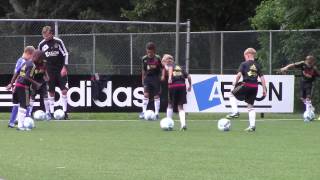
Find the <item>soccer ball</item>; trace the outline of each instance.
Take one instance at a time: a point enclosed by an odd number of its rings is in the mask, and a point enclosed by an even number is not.
[[[45,112],[41,110],[38,110],[34,112],[33,117],[35,120],[43,120],[47,117],[46,116]]]
[[[65,116],[65,114],[63,110],[61,109],[57,109],[54,113],[54,118],[57,120],[62,120]]]
[[[231,127],[231,121],[228,119],[222,118],[224,119],[220,119],[218,122],[218,125],[217,126],[220,131],[229,131]]]
[[[169,131],[173,129],[174,125],[174,121],[170,118],[163,118],[160,122],[160,128],[164,130]]]
[[[314,111],[305,111],[303,115],[304,122],[309,122],[314,120],[315,119],[315,115]]]
[[[26,117],[24,121],[24,127],[26,128],[33,129],[35,127],[34,120],[30,117]]]
[[[147,110],[144,115],[144,119],[147,120],[151,121],[156,119],[156,115],[155,115],[154,111],[150,110]]]

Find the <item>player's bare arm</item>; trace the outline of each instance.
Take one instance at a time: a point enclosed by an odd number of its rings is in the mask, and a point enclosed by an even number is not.
[[[242,76],[242,73],[240,72],[238,72],[236,76],[235,83],[234,81],[233,86],[236,86],[237,85],[239,81]]]
[[[260,76],[261,81],[263,88],[263,96],[266,96],[267,92],[266,83],[264,76]]]
[[[187,90],[190,92],[192,87],[192,83],[191,76],[189,74],[187,77],[189,85]]]

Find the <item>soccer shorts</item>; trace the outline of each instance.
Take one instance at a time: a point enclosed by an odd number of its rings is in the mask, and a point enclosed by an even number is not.
[[[29,88],[19,87],[15,87],[15,89],[13,93],[13,97],[12,100],[13,104],[20,104],[20,107],[25,108],[29,105],[30,101],[30,95],[29,91],[30,92]]]
[[[67,81],[67,76],[61,77],[60,72],[48,72],[49,79],[48,84],[49,89],[48,87],[49,92],[55,92],[55,87],[59,87],[61,90],[65,90],[67,89],[66,85]]]
[[[144,83],[144,91],[151,94],[156,95],[160,95],[161,93],[161,85],[160,78],[157,76],[147,76],[146,78],[145,76]]]
[[[311,98],[312,94],[313,83],[311,82],[307,82],[302,80],[300,84],[300,90],[301,96],[303,99],[307,98]]]
[[[174,105],[182,105],[187,103],[187,98],[186,96],[187,94],[185,85],[184,87],[170,88],[169,89],[168,99],[168,103]]]
[[[232,90],[232,94],[240,101],[244,101],[249,104],[252,105],[253,105],[256,98],[257,93],[258,89],[257,87],[250,87],[245,85],[245,83],[243,83],[237,86]]]
[[[42,82],[42,83],[41,87],[37,90],[31,86],[32,87],[31,90],[31,99],[33,99],[34,100],[36,95],[38,94],[44,98],[48,98],[48,89],[47,84],[46,82]]]

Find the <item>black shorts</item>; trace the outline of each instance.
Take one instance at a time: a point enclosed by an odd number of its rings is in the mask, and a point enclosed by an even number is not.
[[[55,87],[59,87],[62,90],[66,90],[67,76],[61,77],[60,72],[48,72],[49,79],[48,84],[48,88],[49,86],[48,91],[51,92],[55,92]]]
[[[186,87],[180,87],[176,88],[169,88],[168,101],[169,104],[174,105],[182,105],[187,103],[187,96],[186,98],[187,93],[186,91]]]
[[[160,78],[157,76],[147,76],[146,78],[145,76],[144,83],[144,91],[151,94],[156,95],[160,95],[161,93],[161,85]]]
[[[311,82],[301,81],[300,86],[300,90],[301,96],[303,99],[307,98],[311,98],[312,94],[313,83]]]
[[[15,87],[13,94],[13,99],[12,97],[13,104],[18,104],[21,106],[19,107],[25,108],[29,105],[30,101],[30,92],[29,88],[19,87]]]
[[[245,84],[240,84],[242,85],[237,86],[232,90],[232,94],[239,100],[241,101],[245,101],[247,103],[251,105],[253,105],[256,98],[257,93],[258,89],[257,87],[250,87],[243,85]]]
[[[37,90],[35,88],[31,88],[31,99],[32,99],[34,100],[36,95],[38,94],[44,98],[48,98],[48,89],[47,84],[46,82],[42,82],[42,86]]]

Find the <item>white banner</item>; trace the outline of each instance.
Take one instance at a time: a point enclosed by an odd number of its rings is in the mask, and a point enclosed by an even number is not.
[[[188,112],[231,112],[230,102],[229,101],[230,93],[233,88],[232,84],[235,80],[235,75],[191,75],[193,85],[192,86],[192,91],[188,92],[187,99],[188,102],[185,106],[185,110]],[[267,96],[263,97],[262,94],[262,86],[259,84],[257,97],[254,105],[256,112],[271,112],[284,113],[293,112],[294,104],[294,75],[265,75],[266,82],[267,86]],[[242,101],[238,101],[239,112],[247,112],[247,104]]]

